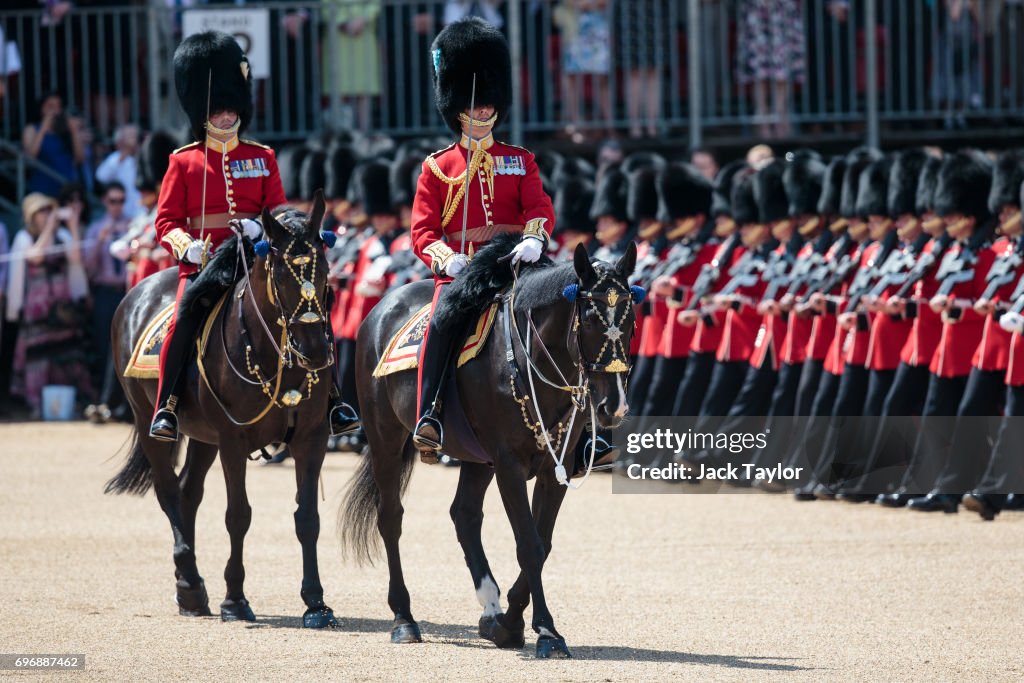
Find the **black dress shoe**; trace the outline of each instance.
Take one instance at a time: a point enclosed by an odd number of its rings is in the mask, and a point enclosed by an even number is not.
[[[850,503],[861,503],[874,501],[876,497],[869,494],[847,493],[841,493],[836,496],[837,500]]]
[[[176,442],[179,436],[177,420],[174,413],[166,410],[161,410],[155,416],[149,432],[150,437],[156,440],[166,442]]]
[[[983,494],[973,493],[966,493],[961,500],[966,509],[979,514],[985,521],[992,521],[999,512],[999,507],[987,496]]]
[[[814,495],[814,489],[816,488],[816,484],[811,483],[803,487],[798,488],[794,493],[794,499],[798,501],[805,502],[815,501],[819,499]]]
[[[907,503],[908,509],[929,512],[934,512],[941,511],[945,513],[954,513],[958,512],[960,496],[953,494],[940,494],[930,493],[923,497],[914,498]]]
[[[823,484],[819,484],[814,487],[812,494],[819,500],[835,500],[837,495],[834,489]]]
[[[1005,511],[1017,511],[1024,510],[1024,494],[1008,494],[1004,502],[1001,506],[1001,509]]]
[[[917,496],[903,492],[893,492],[895,493],[879,494],[874,501],[881,506],[892,508],[901,508],[906,506],[909,501],[917,497]]]
[[[340,400],[333,404],[329,412],[330,434],[336,437],[351,433],[357,430],[361,427],[361,421],[353,408],[346,403]]]

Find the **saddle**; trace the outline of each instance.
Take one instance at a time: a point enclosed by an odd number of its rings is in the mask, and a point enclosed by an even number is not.
[[[380,378],[399,372],[417,368],[420,348],[428,326],[431,306],[427,303],[413,314],[409,319],[390,339],[373,373],[373,378]],[[486,343],[499,310],[497,302],[493,302],[481,313],[472,329],[458,350],[457,367],[461,367],[466,363],[479,355]]]
[[[134,346],[132,354],[123,373],[125,377],[145,379],[160,379],[160,356],[163,343],[166,339],[175,310],[176,302],[171,302],[157,313],[148,323]],[[198,349],[202,350],[212,328],[211,324],[224,304],[227,296],[222,296],[209,312],[201,328],[201,333],[197,341]]]

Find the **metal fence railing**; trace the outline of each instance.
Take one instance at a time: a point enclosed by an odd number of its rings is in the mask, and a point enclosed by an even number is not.
[[[260,62],[253,133],[269,141],[314,136],[325,130],[350,127],[402,135],[420,135],[444,131],[433,105],[429,45],[446,22],[473,8],[505,31],[513,51],[517,106],[511,119],[511,136],[616,132],[636,136],[687,135],[692,142],[722,134],[785,136],[808,130],[863,130],[869,141],[897,126],[956,129],[1019,116],[1024,105],[1024,2],[1017,0],[551,0],[314,0],[197,4],[185,10],[170,8],[165,0],[114,7],[77,7],[58,19],[42,10],[0,11],[2,137],[12,141],[35,116],[39,95],[55,90],[105,138],[121,122],[141,123],[145,128],[183,124],[173,93],[171,56],[184,31],[207,25],[233,30],[250,49],[251,61]]]

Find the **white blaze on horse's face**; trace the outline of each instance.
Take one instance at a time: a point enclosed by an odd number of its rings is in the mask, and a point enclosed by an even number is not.
[[[490,575],[483,577],[480,585],[476,590],[476,596],[483,610],[482,617],[496,616],[502,614],[500,599],[500,591]]]
[[[623,377],[622,373],[616,373],[616,383],[618,391],[618,407],[613,413],[615,417],[624,417],[627,413],[629,408],[626,397],[626,394],[622,377]]]

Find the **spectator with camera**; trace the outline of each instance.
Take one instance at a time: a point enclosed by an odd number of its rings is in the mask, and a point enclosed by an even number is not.
[[[39,121],[26,126],[22,135],[22,146],[26,155],[44,165],[46,169],[34,168],[28,183],[29,192],[36,192],[55,197],[63,185],[78,178],[77,167],[85,161],[85,152],[81,135],[82,123],[80,119],[68,116],[65,111],[63,99],[58,93],[49,93],[42,97],[39,107]]]
[[[74,204],[59,208],[52,198],[37,192],[26,196],[21,205],[25,227],[14,239],[8,277],[6,321],[21,323],[15,350],[12,392],[24,398],[34,418],[40,417],[43,386],[51,384],[73,385],[78,389],[79,395],[91,396],[92,392],[85,347],[85,332],[89,318],[87,305],[88,285],[82,261],[80,238],[80,209]]]

